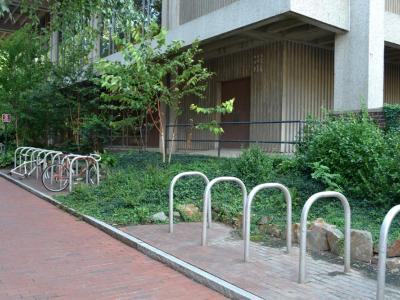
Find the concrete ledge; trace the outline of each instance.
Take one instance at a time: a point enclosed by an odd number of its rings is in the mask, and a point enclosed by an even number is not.
[[[4,173],[0,172],[0,176],[42,199],[54,205],[72,215],[101,230],[107,234],[131,247],[136,249],[148,256],[167,265],[173,269],[183,274],[191,279],[232,299],[263,299],[253,294],[200,269],[182,260],[144,242],[120,230],[93,217],[81,214],[75,210],[66,206],[53,198],[43,193]]]

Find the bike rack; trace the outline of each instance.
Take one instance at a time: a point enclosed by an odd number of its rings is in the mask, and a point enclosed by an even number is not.
[[[305,282],[305,265],[306,251],[307,219],[308,214],[311,207],[313,203],[322,198],[336,198],[340,200],[344,209],[345,223],[344,241],[345,245],[344,254],[344,272],[346,273],[350,272],[351,268],[350,263],[351,258],[350,255],[350,245],[351,241],[350,237],[351,219],[351,213],[350,206],[345,196],[340,193],[336,192],[331,192],[327,191],[314,194],[307,200],[303,208],[301,216],[300,233],[300,250],[299,273],[299,277],[298,282],[301,284]]]
[[[180,179],[184,177],[194,176],[198,176],[202,178],[206,184],[207,185],[209,184],[209,180],[206,175],[200,172],[194,171],[190,171],[188,172],[184,172],[179,174],[175,176],[171,182],[169,190],[169,233],[173,233],[173,215],[174,189],[176,182]],[[208,226],[211,227],[211,203],[210,201],[208,208]]]
[[[100,156],[96,154],[91,154],[87,156],[79,155],[69,155],[65,157],[69,160],[69,157],[73,157],[71,161],[70,160],[69,171],[69,191],[72,192],[73,180],[73,176],[72,174],[74,163],[76,168],[77,174],[79,173],[78,170],[79,165],[78,164],[79,160],[85,160],[86,166],[86,184],[90,183],[89,182],[89,164],[88,160],[92,160],[95,162],[96,166],[97,185],[99,185],[100,179],[99,161],[101,160],[101,156]],[[99,157],[97,160],[95,156]]]
[[[244,211],[246,206],[247,198],[247,190],[245,184],[239,179],[235,177],[218,177],[209,182],[206,187],[204,195],[203,208],[203,217],[202,224],[203,222],[202,235],[202,246],[206,246],[207,234],[207,210],[210,205],[211,207],[211,189],[216,183],[223,182],[236,182],[241,187],[243,195],[243,237],[246,231],[246,227]]]
[[[269,189],[278,189],[282,191],[284,195],[287,205],[287,221],[286,227],[287,253],[291,254],[292,240],[292,208],[292,201],[289,189],[283,185],[278,183],[264,183],[266,184],[261,184],[253,188],[248,197],[246,205],[245,213],[246,231],[244,237],[244,261],[247,262],[249,258],[250,231],[251,207],[252,202],[258,192],[262,190]]]
[[[38,153],[36,161],[37,166],[36,171],[36,179],[39,179],[39,167],[41,167],[41,168],[42,173],[47,166],[47,159],[50,155],[50,159],[52,160],[54,155],[58,154],[62,154],[62,152],[53,150],[42,150],[42,151]]]
[[[19,147],[15,150],[14,155],[14,168],[9,172],[12,174],[23,177],[26,176],[30,176],[33,172],[34,171],[33,166],[34,161],[33,158],[35,152],[42,149],[32,147]],[[31,169],[28,173],[27,167],[28,163],[30,165]],[[16,170],[21,169],[22,169],[23,166],[23,173]],[[16,158],[19,150],[19,154],[18,159]],[[17,166],[17,162],[18,160],[18,164]],[[28,159],[29,156],[29,161]]]
[[[385,279],[387,251],[387,239],[389,231],[391,225],[393,220],[400,211],[400,204],[390,209],[388,213],[387,213],[381,226],[380,232],[379,247],[378,270],[377,285],[377,289],[376,300],[383,300],[385,292]]]

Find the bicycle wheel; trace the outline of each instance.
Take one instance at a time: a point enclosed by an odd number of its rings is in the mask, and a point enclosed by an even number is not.
[[[70,175],[68,168],[61,164],[55,164],[49,166],[43,171],[42,176],[42,182],[45,188],[50,191],[54,192],[58,192],[62,191],[69,186],[69,173]]]
[[[96,185],[100,182],[98,182],[97,171],[97,167],[94,165],[92,165],[89,169],[88,173],[89,175],[88,183],[92,185]]]

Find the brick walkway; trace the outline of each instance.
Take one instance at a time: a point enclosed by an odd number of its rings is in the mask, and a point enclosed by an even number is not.
[[[348,274],[343,274],[343,263],[339,263],[335,260],[320,259],[307,256],[306,284],[297,284],[299,259],[297,246],[293,249],[293,253],[289,255],[284,253],[284,249],[264,246],[256,243],[250,243],[250,262],[243,263],[243,241],[231,235],[231,228],[214,222],[212,229],[208,230],[208,247],[200,246],[202,225],[198,223],[181,223],[175,225],[173,234],[168,234],[168,225],[148,225],[132,226],[122,229],[126,232],[156,247],[233,284],[262,298],[268,299],[319,300],[323,299],[336,300],[355,300],[376,299],[376,275],[362,272],[354,269]],[[400,299],[400,287],[386,285],[386,299]]]
[[[0,299],[166,299],[222,299],[222,296],[194,282],[164,265],[117,241],[100,231],[82,222],[31,194],[0,178]]]

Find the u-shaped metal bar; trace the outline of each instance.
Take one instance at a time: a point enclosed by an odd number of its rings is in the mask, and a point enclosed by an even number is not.
[[[344,243],[344,272],[346,273],[350,272],[351,267],[350,266],[351,257],[350,256],[350,245],[351,241],[350,239],[351,217],[351,211],[350,206],[345,196],[340,193],[327,191],[314,194],[307,200],[303,208],[301,216],[300,233],[300,247],[299,270],[299,283],[305,283],[305,268],[306,250],[307,220],[308,214],[311,207],[313,203],[320,199],[325,198],[336,198],[340,200],[344,209],[345,222]]]
[[[71,160],[69,168],[69,192],[72,192],[73,184],[73,166],[75,162],[76,164],[76,170],[78,170],[78,164],[79,160],[84,160],[86,164],[86,183],[88,183],[88,175],[89,163],[87,159],[91,157],[88,156],[76,156]],[[78,175],[78,172],[77,173]]]
[[[261,184],[253,188],[248,197],[246,205],[245,214],[246,230],[244,238],[244,261],[247,262],[249,258],[250,231],[251,209],[251,205],[257,193],[262,190],[269,189],[278,189],[282,191],[284,195],[286,201],[287,207],[286,238],[287,242],[287,252],[289,253],[291,252],[292,242],[292,200],[289,189],[285,186],[281,184],[277,183],[264,183],[266,184]]]
[[[239,179],[235,177],[219,177],[214,179],[208,183],[204,193],[203,210],[203,218],[202,223],[203,221],[202,236],[202,246],[206,246],[207,238],[207,209],[209,204],[211,207],[211,189],[216,183],[223,182],[233,182],[237,183],[241,187],[243,195],[243,238],[246,231],[246,227],[244,211],[246,206],[247,198],[247,190],[245,184]]]
[[[385,292],[385,279],[387,251],[387,241],[389,230],[393,220],[400,211],[400,205],[398,205],[389,210],[389,211],[386,215],[380,229],[379,250],[378,268],[377,287],[377,291],[376,300],[383,300]]]
[[[179,174],[175,176],[171,182],[169,190],[169,232],[173,234],[173,213],[174,193],[174,189],[176,182],[180,179],[184,177],[194,176],[198,176],[202,178],[206,184],[206,187],[209,183],[209,180],[205,174],[200,172],[194,171],[190,171],[188,172],[184,172]],[[208,226],[210,227],[211,225],[211,201],[208,207]]]

